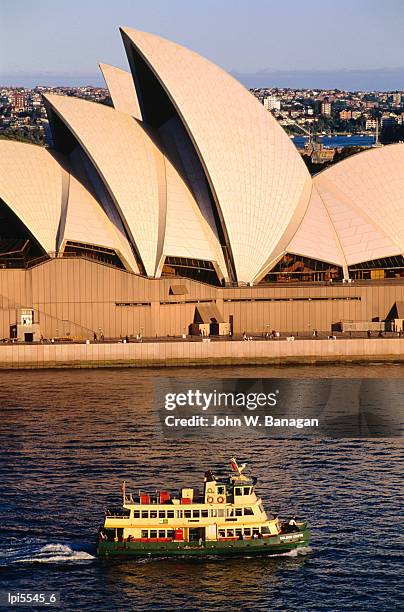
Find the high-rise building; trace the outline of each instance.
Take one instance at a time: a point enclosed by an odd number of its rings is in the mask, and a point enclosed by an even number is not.
[[[327,117],[331,117],[331,103],[328,99],[324,99],[321,104],[321,113],[322,115]]]
[[[387,115],[383,115],[381,119],[381,126],[382,128],[396,125],[397,122],[396,117],[395,115],[391,115],[385,114]]]
[[[402,95],[401,92],[394,92],[392,96],[392,100],[393,106],[397,106],[397,107],[401,106]]]
[[[264,98],[264,107],[268,110],[279,110],[281,109],[281,105],[280,100],[277,99],[276,96],[271,95]]]
[[[14,92],[12,98],[12,106],[15,111],[21,111],[26,109],[27,104],[26,95],[22,92]]]

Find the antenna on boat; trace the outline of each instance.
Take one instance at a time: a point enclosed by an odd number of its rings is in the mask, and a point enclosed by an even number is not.
[[[125,504],[126,492],[126,481],[124,480],[122,484],[122,490],[123,504]]]

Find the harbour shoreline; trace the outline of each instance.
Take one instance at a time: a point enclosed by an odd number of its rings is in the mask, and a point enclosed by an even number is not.
[[[394,338],[351,338],[335,340],[322,339],[316,340],[303,339],[290,342],[247,342],[243,341],[193,342],[187,341],[171,343],[167,342],[120,343],[33,345],[8,345],[0,346],[0,370],[37,369],[148,367],[208,366],[279,365],[314,365],[324,363],[354,363],[385,362],[404,363],[404,339]]]

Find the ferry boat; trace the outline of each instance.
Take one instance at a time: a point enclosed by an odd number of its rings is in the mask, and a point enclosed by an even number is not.
[[[97,553],[98,557],[154,557],[185,556],[278,554],[308,546],[310,533],[306,523],[294,519],[283,521],[278,517],[269,517],[265,511],[261,498],[257,496],[255,489],[257,479],[244,474],[246,464],[239,465],[235,457],[230,460],[231,473],[226,476],[217,476],[210,470],[205,473],[203,490],[200,494],[196,488],[183,488],[174,496],[167,491],[157,491],[152,494],[139,492],[137,496],[127,492],[123,482],[122,506],[106,510],[104,521],[98,532]]]

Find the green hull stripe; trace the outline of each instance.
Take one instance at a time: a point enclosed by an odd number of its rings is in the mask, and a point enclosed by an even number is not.
[[[124,542],[99,542],[97,548],[97,556],[102,557],[116,556],[127,557],[146,557],[191,556],[224,555],[275,554],[287,552],[294,549],[308,546],[309,540],[309,531],[307,530],[303,533],[303,537],[298,539],[294,537],[299,534],[290,534],[280,537],[289,539],[281,541],[279,536],[275,537],[264,543],[260,540],[221,542],[207,542],[200,546],[196,543],[182,542],[156,543]]]

